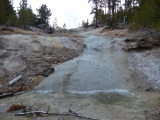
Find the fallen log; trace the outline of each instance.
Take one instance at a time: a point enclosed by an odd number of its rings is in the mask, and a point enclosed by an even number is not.
[[[9,86],[13,85],[13,84],[22,78],[22,75],[19,75],[19,76],[15,78],[8,83]]]

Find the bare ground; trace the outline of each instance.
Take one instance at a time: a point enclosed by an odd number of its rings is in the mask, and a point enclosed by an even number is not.
[[[42,79],[44,77],[48,76],[49,74],[54,72],[54,67],[55,65],[66,61],[72,59],[80,54],[85,46],[82,41],[83,36],[81,36],[73,34],[66,33],[53,35],[48,35],[46,34],[41,30],[35,28],[34,31],[28,31],[16,28],[12,28],[13,31],[8,30],[4,30],[3,31],[1,27],[0,34],[1,32],[0,39],[0,90],[0,94],[5,93],[3,92],[15,91],[19,89],[20,91],[25,90],[30,90],[39,83]],[[18,75],[22,75],[22,79],[17,82],[9,89],[8,88],[8,82],[18,76]]]

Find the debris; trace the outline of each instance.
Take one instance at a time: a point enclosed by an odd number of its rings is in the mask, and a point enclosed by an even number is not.
[[[1,29],[1,30],[6,31],[14,32],[14,30],[8,27],[4,27],[2,28]]]
[[[8,110],[7,111],[7,112],[11,112],[19,110],[24,109],[25,106],[24,106],[20,104],[12,104],[14,105],[10,106]]]
[[[25,91],[20,91],[22,92],[12,92],[4,93],[0,95],[0,99],[6,97],[12,96],[15,95],[19,95],[25,93]]]
[[[32,74],[29,76],[33,76],[40,75],[46,77],[50,76],[49,75],[49,74],[54,73],[55,70],[54,67],[50,67],[45,69],[41,72]]]
[[[5,97],[14,96],[12,95],[17,95],[21,94],[25,92],[25,90],[23,86],[19,86],[21,87],[13,88],[15,89],[11,88],[10,89],[5,91],[5,92],[0,93],[0,99]]]
[[[139,40],[134,38],[132,39],[133,38],[129,39],[127,39],[123,40],[127,43],[130,42],[137,42]]]
[[[50,108],[50,104],[48,107],[45,113],[45,111],[41,111],[37,110],[39,109],[43,106],[41,105],[40,107],[36,108],[33,106],[37,104],[39,100],[35,102],[32,106],[28,106],[28,107],[27,106],[23,106],[21,107],[17,105],[14,105],[9,108],[17,108],[17,110],[21,108],[21,109],[25,109],[23,112],[17,113],[16,112],[15,116],[22,116],[29,115],[33,116],[33,117],[46,115],[51,116],[72,116],[85,119],[92,120],[98,120],[100,119],[91,118],[80,115],[72,110],[70,109],[69,108],[68,112],[64,113],[49,113]],[[80,107],[82,108],[90,104],[87,104],[87,105]],[[44,103],[43,105],[45,105]],[[27,107],[28,109],[26,109]]]
[[[67,113],[50,113],[42,111],[29,111],[31,112],[17,113],[16,112],[15,116],[22,116],[26,115],[30,115],[34,116],[32,115],[37,116],[47,115],[52,116],[50,115],[55,116],[74,116],[80,118],[91,120],[98,120],[100,119],[91,118],[79,115],[79,114],[72,111],[71,113],[70,111]]]
[[[10,92],[8,93],[2,93],[4,94],[0,95],[0,98],[8,97],[9,96],[13,96],[14,92]]]
[[[19,75],[19,76],[15,78],[8,83],[9,86],[13,85],[14,83],[22,78],[22,75]]]
[[[42,73],[40,73],[38,74],[46,77],[50,75],[48,74],[54,73],[55,70],[54,67],[48,67],[50,68],[44,69]]]

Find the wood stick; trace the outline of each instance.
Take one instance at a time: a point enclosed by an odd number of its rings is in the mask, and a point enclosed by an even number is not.
[[[9,86],[13,85],[14,83],[22,78],[22,75],[19,75],[19,76],[15,78],[8,83]]]
[[[28,112],[20,113],[16,113],[15,116],[18,116],[29,115],[38,114],[36,115],[41,114],[49,114],[43,111],[30,111]]]

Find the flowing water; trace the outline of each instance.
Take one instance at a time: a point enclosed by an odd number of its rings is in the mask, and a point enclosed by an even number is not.
[[[56,72],[52,75],[47,78],[40,84],[36,87],[35,91],[44,93],[48,92],[70,94],[75,94],[84,95],[95,94],[95,95],[103,93],[105,94],[109,94],[114,96],[118,95],[117,99],[118,101],[118,97],[121,101],[121,95],[123,99],[124,97],[125,99],[124,94],[128,96],[130,94],[125,84],[126,83],[125,79],[131,79],[129,75],[129,71],[127,71],[126,64],[126,57],[124,53],[120,50],[121,48],[116,46],[116,44],[122,39],[114,39],[103,37],[90,36],[84,40],[87,46],[83,53],[79,57],[67,62],[60,65],[55,68]]]

